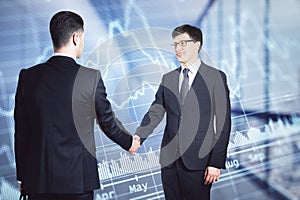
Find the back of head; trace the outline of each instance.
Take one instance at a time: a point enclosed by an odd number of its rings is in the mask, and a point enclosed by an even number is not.
[[[174,29],[172,33],[172,37],[173,39],[177,36],[186,33],[190,36],[191,39],[195,41],[199,41],[201,45],[199,49],[199,52],[203,44],[203,37],[201,29],[198,28],[194,26],[188,24],[184,24],[184,25],[179,26]]]
[[[69,11],[60,11],[53,16],[50,22],[50,32],[54,48],[55,49],[59,49],[67,44],[69,40],[73,33],[78,31],[82,31],[85,29],[83,28],[84,24],[83,19],[77,14],[73,12]]]

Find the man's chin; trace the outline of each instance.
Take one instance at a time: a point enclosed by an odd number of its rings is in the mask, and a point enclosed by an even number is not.
[[[183,63],[187,62],[186,61],[183,57],[178,57],[177,55],[177,58],[178,62]]]

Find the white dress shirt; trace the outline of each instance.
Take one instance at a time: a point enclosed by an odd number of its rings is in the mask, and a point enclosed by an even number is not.
[[[179,91],[180,91],[182,83],[184,78],[183,73],[182,73],[184,68],[188,68],[189,70],[188,74],[189,80],[189,90],[194,80],[198,70],[201,64],[201,60],[198,58],[196,62],[186,67],[182,67],[179,78]]]

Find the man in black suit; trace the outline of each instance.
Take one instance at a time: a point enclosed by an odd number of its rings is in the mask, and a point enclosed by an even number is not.
[[[83,67],[76,63],[75,59],[81,57],[84,45],[84,31],[82,18],[75,13],[68,11],[62,11],[55,14],[50,21],[50,30],[55,54],[47,62],[20,71],[15,102],[15,148],[17,180],[21,182],[20,190],[25,191],[31,200],[56,199],[73,199],[93,199],[93,190],[99,188],[99,179],[95,154],[94,127],[95,118],[105,134],[112,140],[131,153],[136,152],[139,147],[139,141],[135,139],[124,129],[122,125],[114,115],[110,104],[106,97],[105,87],[99,71]]]
[[[212,183],[218,180],[220,175],[220,169],[225,167],[226,155],[231,126],[229,91],[227,86],[225,73],[207,65],[199,59],[198,54],[202,45],[202,33],[199,28],[189,25],[183,25],[174,29],[172,33],[173,40],[173,44],[178,61],[181,63],[181,67],[170,72],[164,75],[155,97],[154,101],[142,120],[141,124],[136,131],[136,135],[140,137],[142,142],[150,135],[163,118],[165,113],[167,113],[166,124],[161,146],[160,158],[162,183],[166,199],[171,200],[179,200],[186,199],[191,200],[210,199],[210,192]]]

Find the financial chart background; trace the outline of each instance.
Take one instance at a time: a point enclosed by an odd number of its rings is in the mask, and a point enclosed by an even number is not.
[[[0,0],[0,6],[0,138],[0,200],[17,199],[18,193],[15,177],[15,165],[13,147],[14,123],[13,119],[14,99],[19,70],[47,60],[52,54],[52,46],[48,28],[49,20],[54,13],[63,9],[72,10],[79,13],[85,19],[85,51],[83,56],[78,62],[89,67],[99,69],[103,76],[110,101],[117,116],[132,134],[152,102],[163,73],[167,72],[179,66],[170,47],[172,28],[187,23],[201,27],[204,35],[204,41],[201,57],[204,61],[222,70],[227,74],[232,108],[232,128],[226,164],[227,169],[222,171],[220,181],[212,186],[212,199],[300,199],[300,73],[300,0],[225,0],[154,0],[150,1],[134,0],[79,0],[75,1],[67,0]],[[165,122],[163,121],[143,145],[138,154],[131,156],[111,141],[96,127],[97,155],[100,179],[102,188],[95,192],[95,199],[164,199],[160,176],[160,167],[158,161],[161,138]]]

